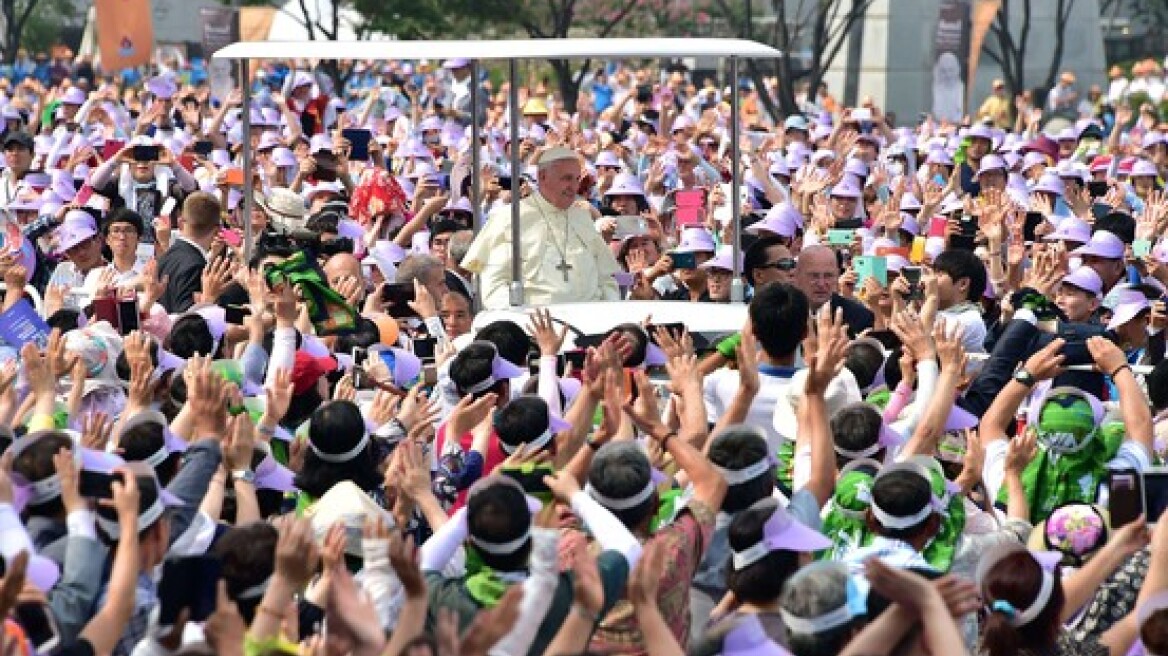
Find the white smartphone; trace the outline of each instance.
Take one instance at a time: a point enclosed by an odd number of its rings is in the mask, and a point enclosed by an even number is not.
[[[171,217],[177,204],[176,198],[168,197],[164,203],[159,213],[159,216]]]

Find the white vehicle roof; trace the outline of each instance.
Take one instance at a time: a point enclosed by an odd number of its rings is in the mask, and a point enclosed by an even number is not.
[[[217,59],[318,59],[351,60],[438,59],[464,58],[474,60],[545,59],[589,59],[709,57],[778,58],[782,52],[768,46],[743,39],[635,38],[600,39],[596,38],[575,39],[478,40],[456,41],[263,41],[234,43],[216,52],[213,57]]]
[[[691,333],[712,334],[725,334],[740,331],[746,321],[748,306],[744,304],[704,303],[653,300],[655,301],[622,301],[575,303],[552,305],[547,308],[553,319],[563,322],[585,335],[599,335],[622,323],[641,323],[649,316],[653,324],[684,323]],[[513,309],[481,311],[475,318],[473,327],[476,331],[497,320],[510,320],[526,328],[533,308],[513,308]],[[565,351],[574,348],[575,334],[570,331],[565,342]]]

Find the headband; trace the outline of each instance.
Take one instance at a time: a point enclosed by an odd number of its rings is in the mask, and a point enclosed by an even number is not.
[[[242,591],[236,597],[237,600],[246,600],[261,599],[269,586],[272,579],[271,575],[261,582]]]
[[[149,508],[139,515],[138,522],[140,531],[150,527],[161,517],[166,507],[161,495],[161,493]],[[119,533],[119,524],[117,520],[112,520],[97,514],[96,518],[98,525],[112,538],[116,537]]]
[[[516,552],[530,539],[530,525],[527,530],[520,536],[513,540],[501,543],[489,541],[473,535],[469,535],[469,540],[480,550],[486,553],[497,555],[508,555]]]
[[[464,389],[465,394],[477,394],[485,391],[491,388],[498,382],[495,376],[491,374],[484,380],[469,386]]]
[[[783,608],[779,611],[784,624],[790,632],[802,635],[816,635],[844,625],[858,617],[864,616],[867,612],[867,601],[865,595],[861,594],[853,578],[849,576],[846,582],[846,600],[844,605],[821,615],[810,618],[803,618],[795,615]]]
[[[649,480],[641,491],[630,497],[621,499],[608,497],[597,491],[591,484],[587,484],[584,491],[599,503],[609,509],[619,511],[632,509],[640,505],[650,498],[658,485],[651,475]]]
[[[555,435],[550,427],[537,437],[530,441],[527,445],[528,452],[541,449],[548,444]],[[519,445],[511,445],[499,440],[499,446],[506,454],[513,454]]]
[[[369,443],[369,434],[365,433],[356,445],[348,451],[338,454],[329,453],[323,451],[309,439],[309,445],[314,454],[321,460],[329,463],[338,464],[348,462],[365,450]]]
[[[772,470],[777,463],[774,455],[768,454],[767,457],[753,464],[740,469],[734,470],[717,467],[728,485],[736,485],[748,482]]]
[[[994,600],[990,607],[992,612],[996,612],[1005,615],[1009,624],[1014,627],[1020,627],[1030,623],[1043,611],[1049,601],[1054,589],[1054,577],[1046,568],[1042,566],[1042,581],[1039,591],[1032,603],[1020,612],[1007,600]]]

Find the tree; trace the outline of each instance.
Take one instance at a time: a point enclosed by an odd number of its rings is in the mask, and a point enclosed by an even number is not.
[[[736,34],[743,38],[760,41],[776,48],[782,53],[781,57],[763,62],[747,60],[747,69],[757,89],[764,89],[764,77],[776,77],[778,82],[777,97],[772,98],[770,93],[759,93],[760,98],[771,117],[776,120],[783,116],[798,113],[800,109],[795,97],[795,82],[804,79],[810,90],[816,89],[842,49],[852,28],[867,12],[874,0],[766,0],[775,20],[767,27],[756,26],[753,0],[746,0],[740,5],[733,0],[715,0],[715,5]],[[807,53],[806,60],[800,61],[799,52]]]
[[[1033,53],[1028,50],[1033,18],[1033,0],[1000,0],[1000,6],[983,48],[984,54],[1000,66],[1003,80],[1012,95],[1017,95],[1027,88],[1026,71],[1028,60],[1033,60]],[[1054,0],[1054,48],[1045,79],[1040,87],[1045,90],[1052,88],[1058,75],[1064,50],[1066,28],[1075,4],[1076,0]],[[1021,12],[1020,23],[1014,24],[1013,7],[1019,7]],[[1050,28],[1044,20],[1039,27],[1045,31]],[[1038,0],[1045,3],[1051,0]]]
[[[41,0],[0,0],[0,14],[3,18],[4,26],[4,61],[9,64],[14,63],[18,49],[22,46],[22,37],[30,18]]]

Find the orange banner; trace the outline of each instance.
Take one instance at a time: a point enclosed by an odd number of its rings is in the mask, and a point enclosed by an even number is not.
[[[967,93],[971,93],[974,87],[981,51],[986,37],[1002,4],[1001,0],[977,0],[972,10],[971,17],[970,49],[968,63],[968,76]],[[971,103],[967,103],[966,107],[975,107]],[[1016,93],[1022,90],[1010,90]]]
[[[96,0],[96,29],[103,70],[116,71],[148,64],[151,60],[154,47],[151,0]]]

